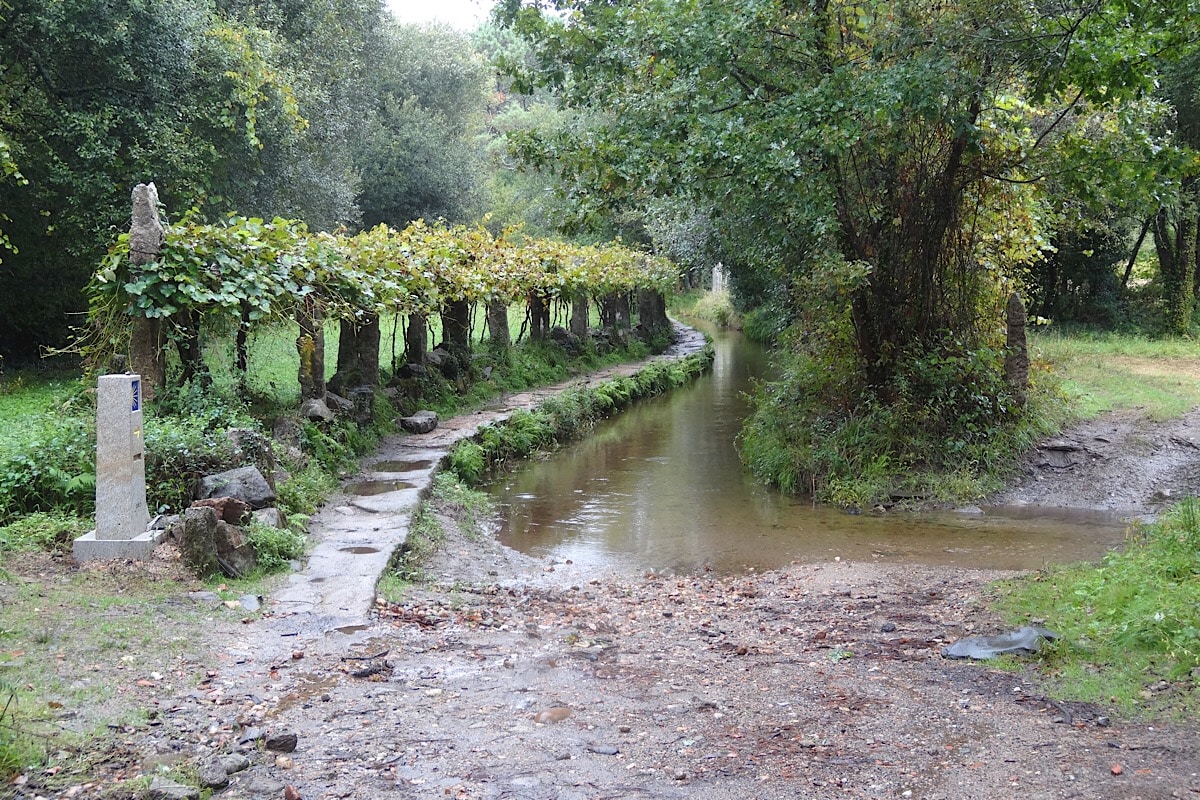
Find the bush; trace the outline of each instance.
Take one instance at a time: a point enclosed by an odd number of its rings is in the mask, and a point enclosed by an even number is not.
[[[0,552],[50,551],[69,552],[75,539],[89,531],[92,526],[91,519],[60,510],[49,512],[32,512],[0,528]]]
[[[825,349],[796,348],[783,358],[782,378],[758,387],[753,410],[738,440],[744,461],[755,476],[788,492],[812,492],[819,501],[860,508],[888,502],[895,492],[929,501],[960,502],[975,499],[997,488],[1016,458],[1065,415],[1065,403],[1050,381],[1040,374],[1027,407],[1017,407],[1003,379],[1003,353],[997,348],[967,346],[950,338],[902,360],[890,387],[864,387],[848,344],[826,343]]]
[[[257,562],[256,571],[262,574],[271,574],[289,569],[291,561],[302,557],[306,551],[307,539],[304,531],[292,527],[280,529],[252,520],[244,529],[247,537],[254,547]],[[293,526],[303,520],[293,520]]]
[[[95,477],[94,472],[95,446],[94,422],[81,416],[46,417],[33,441],[27,444],[22,451],[0,462],[0,525],[21,515],[36,512],[60,511],[77,514],[91,514],[94,508]]]

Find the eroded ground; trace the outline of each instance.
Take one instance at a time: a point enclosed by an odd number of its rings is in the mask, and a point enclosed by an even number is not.
[[[47,643],[39,651],[58,682],[105,680],[117,686],[104,708],[62,708],[62,725],[83,728],[88,720],[116,719],[107,745],[86,755],[62,753],[50,771],[28,772],[4,789],[20,797],[142,797],[149,776],[165,773],[196,785],[200,768],[215,756],[244,752],[250,764],[211,796],[221,798],[987,798],[1172,798],[1200,796],[1200,742],[1195,725],[1123,719],[1100,707],[1052,702],[1041,694],[1033,671],[1012,672],[944,659],[939,650],[959,637],[1000,629],[985,607],[986,584],[1001,573],[837,562],[738,577],[586,574],[573,565],[537,561],[452,531],[425,584],[397,605],[384,605],[367,628],[317,635],[268,604],[266,617],[191,596],[182,580],[155,633],[163,643],[191,637],[189,648],[144,646],[102,657]],[[1029,463],[1028,481],[1006,499],[1041,504],[1082,496],[1079,506],[1149,512],[1197,485],[1196,415],[1162,426],[1118,418],[1092,423],[1042,448]],[[263,742],[278,734],[296,734],[294,752],[270,751]],[[42,580],[68,579],[71,564],[41,563]]]

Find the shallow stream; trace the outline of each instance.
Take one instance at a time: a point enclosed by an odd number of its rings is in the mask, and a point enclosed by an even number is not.
[[[769,569],[795,563],[844,559],[1003,569],[1031,569],[1051,564],[1097,559],[1124,539],[1125,525],[1118,519],[1095,512],[1025,508],[986,508],[980,513],[895,513],[854,515],[784,495],[754,483],[741,466],[734,443],[748,409],[745,398],[753,378],[766,376],[769,364],[765,352],[736,333],[715,333],[716,358],[712,372],[667,396],[643,402],[601,425],[588,437],[505,475],[489,489],[502,514],[501,541],[525,553],[626,572],[652,569],[680,573],[708,570],[724,573]]]

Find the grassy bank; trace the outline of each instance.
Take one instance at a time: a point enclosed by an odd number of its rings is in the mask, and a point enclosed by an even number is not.
[[[1178,339],[1153,339],[1113,333],[1077,332],[1069,334],[1052,330],[1035,332],[1029,341],[1034,356],[1051,365],[1060,378],[1063,392],[1070,398],[1073,413],[1083,417],[1092,417],[1106,411],[1137,409],[1154,421],[1175,418],[1200,405],[1200,351],[1194,341]]]
[[[676,361],[657,361],[631,376],[614,378],[593,387],[571,389],[547,400],[536,410],[515,412],[505,423],[486,426],[472,439],[461,442],[451,453],[447,467],[467,485],[476,485],[487,475],[512,460],[526,457],[539,450],[550,448],[589,429],[598,421],[641,399],[659,394],[683,385],[711,366],[715,354],[710,345],[701,352]]]
[[[1193,718],[1200,709],[1197,680],[1200,675],[1200,499],[1186,500],[1155,524],[1134,526],[1124,549],[1110,554],[1100,563],[1063,566],[997,585],[994,606],[1015,624],[1043,624],[1062,637],[1047,647],[1040,659],[1050,689],[1057,697],[1114,706],[1127,715],[1161,714],[1180,719]]]

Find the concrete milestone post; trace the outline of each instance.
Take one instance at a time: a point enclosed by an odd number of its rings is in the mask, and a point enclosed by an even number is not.
[[[100,559],[145,559],[150,555],[163,531],[148,531],[149,516],[146,498],[141,380],[139,375],[116,374],[101,376],[98,381],[97,406],[96,509],[96,530],[76,539],[73,549],[75,558],[82,561]]]

